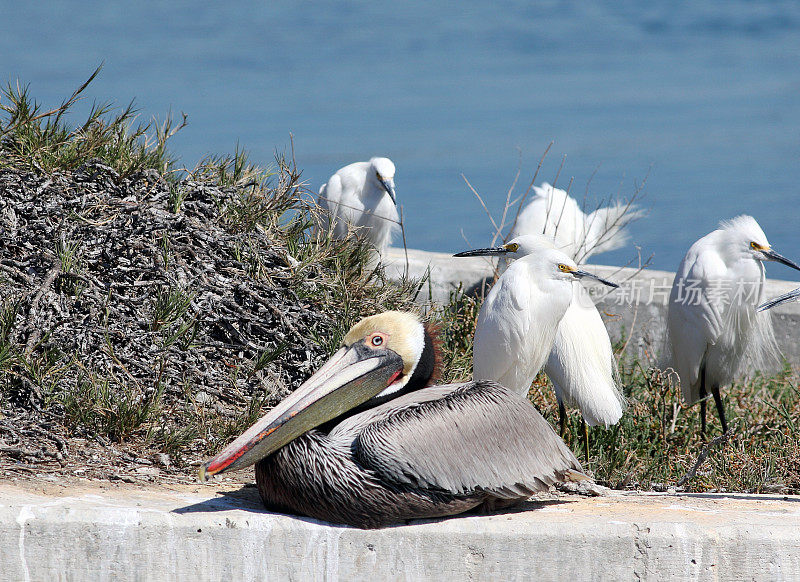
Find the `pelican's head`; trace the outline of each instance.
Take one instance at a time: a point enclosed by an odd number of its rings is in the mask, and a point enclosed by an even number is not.
[[[395,165],[390,159],[382,157],[375,157],[370,160],[370,168],[371,178],[375,180],[380,187],[389,195],[393,203],[396,205],[396,200],[394,180],[395,172]]]
[[[753,217],[746,215],[741,215],[729,221],[725,221],[720,224],[720,228],[725,234],[724,243],[727,249],[717,249],[723,254],[730,252],[737,256],[745,255],[759,261],[776,261],[800,271],[800,265],[784,257],[772,249],[762,229]]]
[[[431,339],[420,320],[413,314],[391,311],[362,319],[346,335],[342,347],[315,374],[200,469],[201,480],[218,473],[247,467],[274,452],[304,433],[369,401],[375,405],[426,383],[434,373],[434,360]]]
[[[426,343],[430,340],[422,323],[418,317],[411,313],[395,311],[389,311],[362,319],[352,327],[345,337],[343,346],[347,348],[361,342],[370,349],[387,349],[398,355],[403,361],[403,372],[397,379],[378,394],[375,398],[380,398],[396,392],[404,387],[413,376],[418,364],[422,358]]]

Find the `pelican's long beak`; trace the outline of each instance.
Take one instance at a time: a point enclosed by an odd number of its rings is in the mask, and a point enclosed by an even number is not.
[[[504,246],[496,247],[482,248],[460,252],[453,255],[455,257],[491,256],[501,256],[512,251]]]
[[[618,284],[611,281],[603,278],[599,276],[580,269],[577,269],[571,272],[576,278],[580,278],[587,277],[595,280],[603,284],[614,288],[618,288],[620,286]]]
[[[389,179],[390,180],[380,179],[381,184],[390,197],[395,206],[397,205],[396,201],[396,197],[394,185],[393,180]]]
[[[757,311],[764,311],[772,308],[778,305],[794,300],[800,299],[800,288],[794,290],[774,298],[763,303],[757,307]]]
[[[784,257],[778,253],[771,249],[761,251],[766,260],[776,261],[792,268],[800,271],[800,265]]]
[[[324,423],[365,402],[385,389],[402,374],[404,365],[401,357],[392,350],[370,348],[361,340],[348,348],[342,348],[314,375],[212,459],[200,467],[199,476],[201,482],[218,473],[244,468],[257,462],[311,429]]]

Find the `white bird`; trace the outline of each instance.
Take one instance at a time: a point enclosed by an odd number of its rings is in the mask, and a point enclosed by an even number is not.
[[[561,321],[571,304],[574,292],[572,282],[588,276],[614,288],[618,285],[579,269],[573,260],[559,250],[536,244],[530,244],[530,239],[520,237],[500,247],[477,249],[456,254],[456,257],[520,255],[499,278],[483,302],[477,320],[473,351],[473,378],[494,380],[520,394],[526,395],[536,375],[548,360]]]
[[[799,288],[769,300],[758,306],[757,311],[764,311],[784,303],[800,300],[800,288]]]
[[[800,266],[773,251],[764,233],[754,218],[744,215],[720,223],[719,228],[698,240],[689,248],[676,273],[670,296],[667,319],[670,355],[668,362],[679,376],[684,400],[690,405],[700,400],[701,431],[706,433],[705,407],[708,391],[713,395],[724,433],[728,431],[719,388],[752,369],[759,369],[776,360],[778,352],[770,319],[768,313],[758,313],[755,308],[762,300],[765,276],[764,261],[777,261],[799,270]]]
[[[579,281],[570,281],[571,293],[565,289],[568,306],[557,323],[551,349],[544,364],[544,370],[553,384],[559,404],[560,427],[563,436],[565,421],[565,404],[576,406],[583,414],[586,449],[588,453],[588,433],[585,426],[614,425],[622,416],[626,403],[617,386],[616,366],[608,332],[589,294]],[[495,328],[502,319],[518,319],[520,314],[509,308],[513,303],[502,303],[501,293],[513,292],[511,284],[500,287],[506,270],[490,293],[480,312],[473,350],[474,356],[474,376],[478,378],[497,371],[490,366],[509,356],[509,352],[499,353],[496,338],[498,334],[484,323],[491,320]],[[500,247],[467,252],[456,256],[487,256],[496,255],[519,260],[524,257],[554,248],[553,240],[543,235],[523,235]],[[561,305],[544,311],[532,324],[541,327],[552,324],[552,318],[542,322],[542,317],[556,318]],[[532,374],[520,380],[516,387],[521,394],[526,395],[533,379],[538,371],[538,367]],[[488,313],[503,308],[503,313]],[[600,281],[616,287],[612,282]],[[517,347],[524,350],[528,345]]]
[[[583,262],[592,255],[616,249],[625,245],[630,236],[622,229],[633,220],[642,216],[643,212],[628,203],[620,202],[604,208],[600,208],[588,214],[584,213],[575,199],[569,196],[566,191],[556,188],[545,182],[541,187],[533,186],[534,198],[520,213],[510,235],[511,239],[524,234],[541,234],[554,238],[556,247],[578,262]]]
[[[375,157],[366,162],[356,162],[339,169],[319,190],[318,205],[323,209],[320,228],[330,230],[335,238],[346,238],[352,226],[359,227],[361,235],[382,255],[390,242],[393,234],[399,229],[399,217],[396,205],[394,178],[395,174],[395,166],[389,158]]]

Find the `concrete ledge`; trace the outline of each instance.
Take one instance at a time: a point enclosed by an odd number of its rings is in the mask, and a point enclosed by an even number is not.
[[[665,338],[665,324],[667,303],[674,276],[673,272],[614,267],[598,265],[588,265],[589,270],[620,284],[620,289],[609,292],[607,288],[597,284],[589,288],[614,341],[624,334],[640,356],[652,356],[662,351]],[[386,264],[387,276],[397,279],[407,272],[410,277],[420,278],[429,273],[429,280],[420,293],[419,301],[446,303],[451,293],[461,286],[464,290],[477,292],[486,283],[492,281],[494,274],[494,260],[487,258],[455,258],[448,254],[408,249],[408,265],[403,249],[391,248],[388,253]],[[771,310],[778,346],[793,366],[800,366],[800,301],[783,305]],[[800,286],[800,282],[794,282],[768,279],[766,283],[765,298],[775,297]]]
[[[267,513],[261,508],[255,488],[236,489],[219,494],[213,484],[148,491],[127,488],[70,487],[53,496],[5,485],[0,486],[0,558],[4,580],[457,580],[476,579],[519,580],[795,580],[800,570],[800,498],[760,495],[623,494],[599,498],[564,497],[528,505],[527,511],[433,521],[369,531],[329,526],[311,520]]]

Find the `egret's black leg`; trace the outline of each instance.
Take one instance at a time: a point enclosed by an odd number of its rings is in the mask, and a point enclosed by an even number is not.
[[[721,397],[719,388],[720,387],[716,385],[712,387],[712,392],[716,405],[719,417],[721,422],[723,434],[728,432],[727,425],[724,408]]]
[[[559,402],[559,417],[560,435],[563,440],[565,437],[565,432],[566,414],[565,407],[563,402]]]
[[[701,427],[701,433],[703,437],[705,437],[706,429],[706,398],[707,394],[705,384],[705,366],[702,366],[700,372],[700,377],[701,382],[700,387],[700,405]]]
[[[706,427],[706,401],[704,398],[700,403],[701,430],[701,434],[705,439]]]

